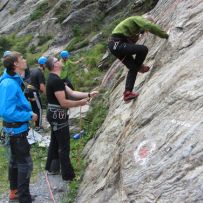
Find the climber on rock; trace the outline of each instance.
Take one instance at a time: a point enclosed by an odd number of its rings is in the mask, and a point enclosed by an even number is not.
[[[116,56],[129,70],[127,76],[125,90],[123,94],[123,98],[125,102],[129,102],[130,100],[135,99],[140,95],[133,91],[134,86],[136,78],[138,72],[143,73],[150,71],[150,67],[143,64],[148,52],[148,48],[144,45],[135,44],[144,33],[149,32],[162,38],[168,39],[169,35],[164,31],[160,27],[154,23],[155,21],[153,17],[149,15],[145,15],[143,16],[135,16],[129,17],[121,22],[116,26],[112,32],[112,34],[108,43],[108,46],[112,54]],[[135,59],[133,55],[136,55]]]

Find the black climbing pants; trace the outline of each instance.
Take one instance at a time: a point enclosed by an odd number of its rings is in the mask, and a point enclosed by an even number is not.
[[[18,137],[10,136],[10,146],[11,152],[9,166],[9,173],[10,189],[13,190],[18,189],[19,202],[22,203],[28,203],[32,202],[30,193],[29,188],[30,179],[32,170],[33,170],[33,164],[32,159],[30,155],[30,146],[27,139],[27,132],[23,132],[25,133],[21,133]]]
[[[125,89],[126,90],[132,91],[133,90],[137,74],[147,55],[148,51],[148,49],[146,46],[142,45],[137,45],[132,42],[128,41],[128,39],[124,37],[111,37],[108,44],[109,49],[113,55],[114,55],[119,59],[120,59],[123,64],[129,69],[127,76],[126,82]],[[134,58],[133,54],[137,56]]]
[[[59,170],[58,163],[59,161],[60,165],[61,171],[63,181],[64,180],[73,180],[75,176],[73,168],[71,164],[70,157],[69,158],[70,152],[70,138],[68,120],[67,110],[62,109],[58,108],[49,108],[48,106],[47,119],[51,126],[51,139],[48,151],[48,155],[45,169],[51,172],[53,172],[57,170]]]

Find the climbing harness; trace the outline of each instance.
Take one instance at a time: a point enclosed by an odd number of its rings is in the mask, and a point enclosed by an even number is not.
[[[5,140],[6,138],[4,133],[3,132],[3,127],[0,131],[0,144],[3,145],[5,144]]]
[[[48,104],[48,112],[49,110],[52,114],[52,119],[53,121],[49,123],[53,126],[53,131],[56,131],[68,126],[69,124],[67,118],[68,120],[68,110],[66,109],[61,108],[61,106],[59,105],[52,104]],[[59,122],[60,120],[60,124]]]
[[[10,142],[9,136],[10,138],[9,134],[4,132],[3,129],[3,127],[0,132],[0,141],[1,145],[5,146],[9,146]]]
[[[113,50],[116,50],[118,45],[119,45],[119,41],[115,42],[114,43]]]
[[[7,130],[6,132],[4,128],[2,128],[0,134],[0,143],[5,149],[5,156],[8,161],[10,158],[11,151],[10,146],[10,137],[13,133],[13,129],[10,129],[10,131]]]

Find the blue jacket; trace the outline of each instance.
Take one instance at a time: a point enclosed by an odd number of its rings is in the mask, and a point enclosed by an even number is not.
[[[31,105],[26,98],[21,88],[22,80],[22,78],[17,74],[13,75],[15,76],[10,76],[5,70],[3,74],[0,79],[0,117],[5,121],[9,123],[16,122],[27,122],[17,128],[4,128],[4,131],[15,136],[15,135],[25,131],[28,130],[29,125],[27,121],[32,120],[32,114],[33,114],[32,110]]]

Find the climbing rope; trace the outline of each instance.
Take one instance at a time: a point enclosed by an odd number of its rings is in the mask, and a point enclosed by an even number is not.
[[[53,194],[50,183],[48,178],[47,171],[46,173],[44,172],[45,177],[47,185],[48,185],[48,189],[49,189],[50,196],[53,202],[56,203],[56,201]]]
[[[83,134],[81,133],[82,131],[82,106],[80,106],[80,123],[79,121],[80,125],[79,128],[80,126],[80,136],[81,140],[79,140],[79,147],[77,149],[77,157],[76,155],[77,163],[77,168],[79,168],[81,161],[81,155],[80,151],[82,148],[82,142]]]

